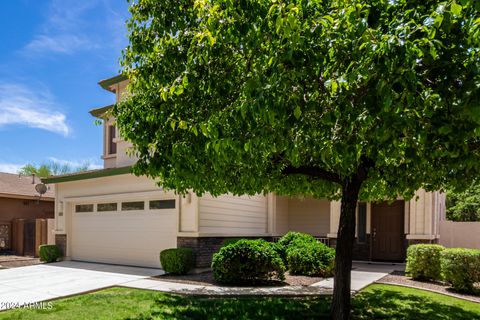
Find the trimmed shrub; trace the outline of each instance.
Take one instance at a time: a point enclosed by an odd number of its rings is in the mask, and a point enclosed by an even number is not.
[[[193,268],[195,264],[195,260],[193,250],[189,248],[172,248],[161,251],[160,256],[160,260],[162,267],[165,271],[169,273],[181,275],[186,274]]]
[[[321,276],[326,277],[332,275],[334,264],[335,254],[335,250],[322,243],[316,241],[312,242],[303,240],[301,241],[293,242],[294,245],[287,250],[287,255],[288,267],[291,274],[305,275],[310,276]]]
[[[227,246],[231,244],[235,243],[241,240],[243,240],[243,238],[228,238],[223,241],[223,245],[221,246]]]
[[[434,244],[419,244],[415,245],[412,245],[407,248],[406,274],[414,279],[421,280],[437,280],[441,279],[441,268],[440,259],[442,251],[445,249],[443,246]]]
[[[441,264],[442,274],[445,281],[451,284],[454,289],[458,291],[472,293],[476,292],[474,285],[476,282],[480,282],[480,250],[472,249],[455,248],[453,249],[445,249],[441,255]]]
[[[286,234],[280,238],[276,244],[276,249],[280,255],[285,264],[287,265],[287,252],[290,247],[297,246],[301,246],[306,243],[310,243],[317,242],[315,238],[308,234],[297,232],[290,231]]]
[[[262,239],[256,240],[246,240],[244,239],[223,247],[218,252],[213,255],[212,267],[215,280],[221,283],[228,284],[253,284],[270,280],[284,280],[285,267],[281,258],[270,243]]]
[[[49,263],[58,261],[61,257],[62,255],[61,251],[58,246],[54,245],[40,245],[39,248],[39,256],[41,261]]]

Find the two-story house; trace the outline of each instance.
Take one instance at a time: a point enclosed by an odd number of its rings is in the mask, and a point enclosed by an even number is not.
[[[229,237],[260,237],[269,239],[280,236],[291,230],[309,233],[334,246],[336,241],[340,209],[340,203],[325,200],[290,198],[272,194],[250,197],[225,195],[215,198],[208,195],[199,197],[192,193],[180,197],[171,191],[165,192],[150,179],[130,174],[130,167],[136,160],[128,155],[129,143],[123,140],[115,127],[115,122],[106,112],[110,106],[90,110],[91,115],[103,120],[103,153],[104,169],[47,178],[43,181],[48,184],[55,184],[55,195],[56,243],[61,246],[67,258],[76,260],[153,267],[160,267],[159,252],[166,248],[189,247],[197,251],[197,267],[209,267],[212,253]],[[355,259],[403,261],[408,243],[427,242],[438,242],[439,219],[445,212],[444,194],[418,191],[416,200],[406,201],[400,199],[392,203],[358,203]],[[120,100],[127,84],[125,77],[117,76],[98,83],[105,89],[116,94],[116,101]]]

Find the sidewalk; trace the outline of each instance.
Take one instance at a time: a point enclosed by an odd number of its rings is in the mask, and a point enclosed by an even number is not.
[[[160,280],[146,279],[136,280],[122,284],[124,287],[153,290],[165,292],[200,295],[216,296],[223,295],[241,296],[244,295],[265,295],[288,296],[325,295],[331,294],[333,289],[333,278],[329,278],[308,286],[259,287],[244,287],[222,286],[209,286],[170,282]],[[355,262],[353,268],[351,275],[351,288],[352,292],[356,292],[377,281],[395,270],[404,270],[404,264],[382,264]]]

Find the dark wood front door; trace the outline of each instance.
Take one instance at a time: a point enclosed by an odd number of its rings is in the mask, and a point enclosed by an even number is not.
[[[24,247],[23,254],[26,256],[35,256],[35,238],[36,224],[35,220],[26,220],[24,224],[24,241],[23,243]]]
[[[404,210],[405,202],[403,201],[396,201],[390,204],[386,202],[372,204],[371,217],[372,260],[387,261],[403,261],[405,258],[404,238],[405,240],[404,229]]]

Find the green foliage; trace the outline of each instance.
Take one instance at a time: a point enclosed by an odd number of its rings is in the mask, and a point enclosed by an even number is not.
[[[315,241],[314,242],[306,241],[294,242],[292,246],[287,251],[288,268],[291,274],[296,274],[312,276],[320,276],[327,277],[332,275],[334,264],[335,254],[335,250],[322,243]]]
[[[131,3],[131,18],[128,23],[129,42],[122,59],[123,72],[130,80],[129,93],[114,111],[122,136],[133,143],[135,154],[140,158],[133,172],[155,178],[163,187],[185,192],[192,189],[199,194],[206,192],[218,195],[230,192],[234,194],[253,194],[272,191],[281,194],[337,198],[341,191],[336,181],[347,181],[361,167],[371,168],[361,190],[362,199],[395,199],[399,194],[409,199],[420,186],[432,191],[449,185],[462,186],[480,172],[479,149],[480,95],[479,2],[471,0],[453,1],[300,1],[258,1],[199,0],[183,2],[164,0],[139,0]]]
[[[409,246],[407,250],[407,255],[406,274],[415,279],[422,280],[441,280],[441,270],[440,257],[442,252],[445,248],[441,245],[429,244],[418,244]]]
[[[60,250],[58,246],[54,245],[40,245],[39,248],[39,253],[40,261],[46,262],[49,263],[58,261],[58,260],[62,255]]]
[[[161,251],[160,256],[160,261],[163,269],[168,273],[177,274],[181,275],[186,274],[194,267],[195,263],[195,257],[192,249],[188,248],[172,248]]]
[[[37,166],[32,164],[28,164],[24,166],[20,169],[19,174],[27,176],[35,175],[42,178],[55,175],[60,175],[64,174],[84,171],[88,170],[90,164],[88,162],[76,167],[73,167],[68,164],[61,164],[57,162],[53,161],[46,164],[42,164]]]
[[[454,289],[459,291],[471,293],[477,291],[474,286],[475,282],[480,282],[480,250],[472,249],[455,248],[453,249],[445,249],[441,255],[441,267],[444,280],[451,284]]]
[[[448,190],[446,194],[446,209],[447,219],[453,221],[480,221],[480,184],[476,181],[470,185],[470,187],[463,191]]]
[[[283,261],[284,261],[285,265],[288,265],[287,260],[287,253],[288,249],[294,246],[299,246],[308,243],[316,242],[315,238],[308,234],[297,232],[291,231],[286,234],[280,238],[276,244],[277,250],[281,256]]]
[[[243,239],[244,238],[228,238],[223,241],[223,246],[227,246],[231,244],[233,244]]]
[[[227,246],[222,247],[219,251],[213,255],[212,267],[215,280],[221,283],[230,284],[255,284],[261,282],[272,280],[284,280],[285,267],[282,260],[271,244],[262,239],[257,240],[240,240]]]

